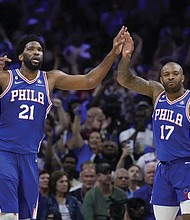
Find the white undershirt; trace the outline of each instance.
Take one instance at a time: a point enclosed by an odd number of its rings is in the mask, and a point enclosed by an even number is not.
[[[66,205],[65,203],[60,205],[59,206],[59,210],[61,214],[62,218],[62,220],[71,220],[71,216],[70,215],[69,210]]]

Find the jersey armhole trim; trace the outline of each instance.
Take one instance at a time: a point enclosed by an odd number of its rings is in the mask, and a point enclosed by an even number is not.
[[[157,97],[154,104],[154,110],[156,108],[158,101],[159,100],[161,96],[165,91],[162,91]]]
[[[11,70],[8,70],[9,76],[10,76],[8,85],[6,89],[4,90],[0,96],[1,99],[4,95],[5,97],[5,94],[8,92],[12,85],[13,81],[13,75]]]
[[[43,71],[44,80],[45,82],[47,95],[49,106],[48,105],[46,112],[46,116],[48,114],[52,106],[52,102],[50,96],[49,87],[47,78],[46,74],[47,73]]]
[[[186,107],[186,116],[189,122],[190,122],[190,99],[189,97]]]

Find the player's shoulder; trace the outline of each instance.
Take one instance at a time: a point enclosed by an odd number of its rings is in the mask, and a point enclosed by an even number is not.
[[[153,103],[154,103],[158,96],[164,91],[164,87],[163,86],[160,82],[156,81],[149,81],[150,86],[152,87],[153,95]]]
[[[1,71],[0,76],[0,87],[4,89],[8,86],[10,79],[10,77],[11,71],[6,71],[8,70],[4,71],[5,70]]]
[[[1,71],[0,77],[9,77],[11,72],[11,70],[5,70]]]
[[[159,82],[157,81],[151,80],[150,79],[149,84],[154,90],[158,89],[159,91],[163,91],[164,89],[163,85]]]
[[[0,81],[5,81],[10,79],[11,70],[10,72],[10,70],[8,71],[1,71],[0,77]]]
[[[49,79],[61,76],[64,77],[62,76],[67,76],[67,74],[60,70],[52,70],[44,72],[46,73],[48,79]]]

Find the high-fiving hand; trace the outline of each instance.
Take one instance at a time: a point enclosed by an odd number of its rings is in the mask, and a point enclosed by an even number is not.
[[[123,25],[116,37],[114,38],[113,43],[113,49],[118,56],[120,53],[121,53],[123,44],[124,44],[125,40],[125,34],[127,30],[128,29],[124,26]]]
[[[125,34],[124,35],[125,41],[122,46],[122,56],[125,58],[130,58],[134,50],[134,42],[128,31],[127,31],[123,33]]]

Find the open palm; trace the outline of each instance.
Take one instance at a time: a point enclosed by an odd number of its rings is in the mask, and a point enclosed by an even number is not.
[[[125,36],[127,28],[123,26],[120,30],[116,37],[114,38],[113,43],[113,48],[115,51],[115,52],[117,55],[121,53],[123,44],[125,41]]]
[[[124,33],[125,41],[123,45],[122,46],[122,56],[126,58],[131,57],[132,54],[134,50],[134,42],[128,31]]]

